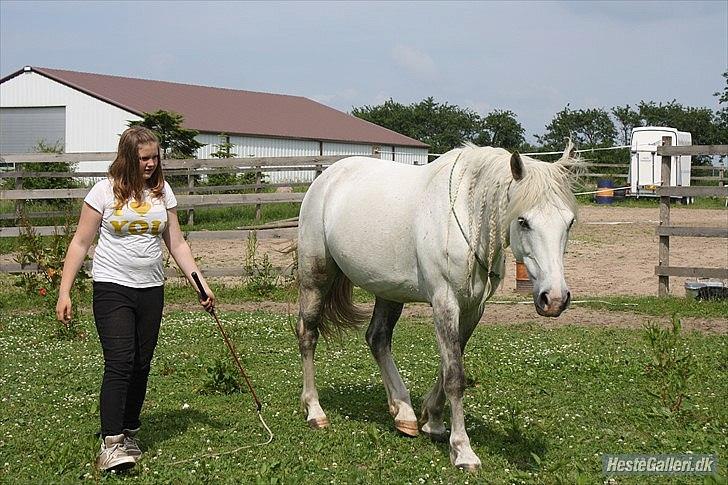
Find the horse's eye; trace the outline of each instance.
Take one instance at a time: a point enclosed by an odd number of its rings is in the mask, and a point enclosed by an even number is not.
[[[521,217],[519,217],[518,220],[518,224],[524,229],[530,229],[529,223],[528,222],[525,218]]]

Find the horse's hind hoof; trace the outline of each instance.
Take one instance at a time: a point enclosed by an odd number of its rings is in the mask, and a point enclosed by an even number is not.
[[[317,418],[309,419],[307,422],[310,428],[315,429],[322,429],[326,428],[330,426],[330,422],[328,418],[326,417],[319,417],[321,418]]]
[[[409,437],[415,437],[419,435],[419,431],[417,421],[411,421],[395,420],[395,428],[402,434]]]
[[[457,468],[461,470],[466,472],[473,473],[477,472],[481,469],[479,464],[464,464],[462,465],[458,465]]]

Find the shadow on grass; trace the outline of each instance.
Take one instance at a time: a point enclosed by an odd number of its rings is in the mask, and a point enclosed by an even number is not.
[[[388,411],[387,397],[383,385],[379,384],[373,386],[353,385],[344,384],[336,387],[320,387],[318,391],[321,405],[329,416],[334,413],[349,416],[350,420],[378,425],[383,429],[389,428],[394,432],[394,421]]]
[[[144,422],[144,443],[146,448],[150,450],[156,449],[157,445],[174,437],[182,434],[193,424],[202,424],[217,429],[222,429],[225,425],[218,421],[213,419],[206,413],[195,410],[166,410],[162,411],[154,411],[146,415]]]
[[[466,416],[466,424],[473,429],[469,433],[472,444],[487,447],[490,454],[503,456],[513,467],[526,471],[537,470],[548,449],[547,440],[544,434],[535,428],[525,429],[521,426],[507,426],[503,429],[497,428],[479,419]]]
[[[501,456],[515,468],[526,471],[536,471],[548,450],[547,437],[537,428],[524,426],[517,418],[501,427],[496,427],[475,416],[465,415],[466,426],[473,431],[468,433],[474,448],[487,448],[489,454]],[[374,424],[383,430],[389,430],[395,435],[394,421],[388,411],[386,392],[381,384],[373,386],[355,385],[343,385],[339,387],[331,387],[319,388],[320,402],[329,416],[336,413],[348,416],[350,420],[368,424]],[[433,444],[441,451],[445,459],[449,461],[449,442],[447,438],[442,442],[433,440]],[[413,407],[416,414],[420,415],[421,399],[413,398]],[[445,405],[445,422],[449,422],[450,416],[449,405]],[[422,433],[419,439],[427,439]]]

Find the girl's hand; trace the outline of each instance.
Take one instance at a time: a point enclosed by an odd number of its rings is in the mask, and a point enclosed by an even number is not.
[[[207,300],[200,300],[200,304],[203,306],[206,311],[211,312],[214,310],[215,301],[215,296],[213,292],[208,288],[204,288],[207,295]]]
[[[69,323],[72,317],[72,305],[70,297],[68,295],[64,295],[60,294],[58,299],[56,307],[56,315],[57,319],[66,325]]]

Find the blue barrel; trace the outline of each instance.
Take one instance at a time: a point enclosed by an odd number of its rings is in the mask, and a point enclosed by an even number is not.
[[[599,179],[597,182],[597,190],[595,199],[597,204],[612,204],[614,197],[614,183],[612,180],[604,179]]]

